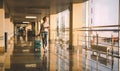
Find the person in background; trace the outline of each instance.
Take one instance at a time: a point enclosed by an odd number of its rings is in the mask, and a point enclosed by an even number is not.
[[[47,40],[49,28],[49,25],[47,16],[43,17],[42,21],[43,19],[43,23],[41,25],[40,32],[39,36],[41,33],[43,47],[44,48],[44,52],[48,51],[47,50]]]
[[[23,31],[22,34],[23,40],[26,41],[26,28],[24,26],[22,30]]]

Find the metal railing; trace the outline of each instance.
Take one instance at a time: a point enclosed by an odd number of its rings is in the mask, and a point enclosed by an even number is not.
[[[97,69],[99,71],[103,71],[97,68],[98,67],[93,67],[92,64],[89,64],[92,63],[95,64],[97,64],[103,68],[104,68],[110,71],[115,71],[117,68],[118,70],[118,66],[116,69],[114,67],[113,70],[110,66],[106,65],[100,63],[98,57],[99,59],[99,55],[100,56],[104,58],[106,58],[106,60],[114,60],[112,61],[115,66],[116,66],[114,62],[113,61],[118,61],[119,57],[119,36],[120,28],[119,30],[120,25],[109,25],[107,26],[96,26],[84,27],[77,29],[73,30],[80,33],[77,33],[77,45],[82,47],[82,50],[85,50],[81,52],[83,53],[82,54],[83,60],[88,60],[86,61],[91,63],[89,63],[84,63],[86,62],[82,61],[83,67],[86,66],[88,66],[88,69],[90,69],[90,71],[93,69],[95,70]],[[96,59],[97,60],[93,60],[92,58],[89,58],[92,54],[94,54],[95,51]],[[105,36],[100,34],[101,33],[106,33],[109,32],[109,36]],[[85,58],[86,54],[89,57],[87,58]],[[118,63],[120,62],[116,62],[116,64]],[[82,36],[81,34],[82,32]],[[100,49],[101,48],[103,49]]]
[[[119,43],[119,39],[118,36],[120,29],[117,28],[120,27],[120,25],[109,25],[107,26],[98,26],[84,27],[81,28],[76,30],[76,31],[87,32],[88,34],[84,34],[84,37],[83,35],[79,35],[79,32],[78,35],[78,40],[79,38],[78,42],[79,44],[79,41],[87,43],[91,45],[92,44],[91,39],[91,38],[94,39],[94,44],[98,45],[97,46],[101,45],[106,46],[110,46],[112,50],[113,53],[114,49],[116,49],[120,46],[117,44],[116,46],[115,43]],[[109,34],[112,36],[111,37],[107,37],[99,36],[98,32],[99,33],[103,33],[101,32],[110,32],[113,34]],[[96,32],[96,34],[94,34],[94,36],[90,36],[93,34],[89,34],[90,33],[92,32]],[[117,37],[114,37],[113,35],[114,31],[117,35]],[[79,39],[80,37],[84,39]],[[85,45],[87,45],[86,43]],[[114,29],[111,29],[112,28]]]

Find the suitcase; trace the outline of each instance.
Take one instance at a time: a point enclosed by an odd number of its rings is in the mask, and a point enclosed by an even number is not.
[[[36,51],[40,51],[41,46],[41,42],[40,38],[35,38],[34,43],[34,50]]]

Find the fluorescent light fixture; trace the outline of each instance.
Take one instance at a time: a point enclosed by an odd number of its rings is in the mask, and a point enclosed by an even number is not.
[[[38,17],[34,16],[27,16],[24,18],[27,18],[34,19]]]
[[[26,21],[25,21],[22,23],[31,23]]]

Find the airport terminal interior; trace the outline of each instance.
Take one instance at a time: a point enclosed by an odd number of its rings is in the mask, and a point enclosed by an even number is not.
[[[0,71],[120,71],[120,17],[120,1],[118,0],[0,0]],[[48,31],[47,35],[45,36],[47,40],[47,45],[44,50],[44,40],[41,38],[44,37],[40,34],[41,30],[42,23],[44,22],[42,18],[46,16],[47,21],[48,25],[47,29]]]

